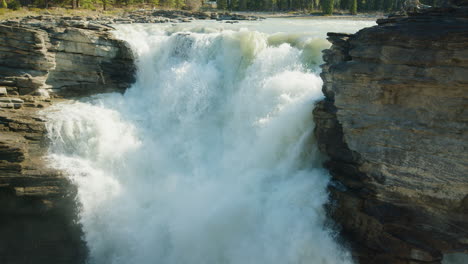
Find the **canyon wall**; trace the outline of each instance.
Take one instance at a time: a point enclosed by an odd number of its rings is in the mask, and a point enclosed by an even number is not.
[[[77,223],[77,205],[75,199],[76,188],[60,172],[49,168],[44,157],[48,149],[45,122],[39,111],[59,100],[58,97],[70,98],[112,91],[123,92],[134,80],[134,65],[131,51],[124,42],[116,39],[108,32],[111,28],[106,26],[85,21],[81,18],[57,20],[51,17],[39,17],[0,23],[0,235],[0,264],[61,263],[84,263],[87,253],[86,245],[83,241],[81,228]]]
[[[330,214],[341,227],[341,231],[360,263],[398,264],[409,263],[440,263],[444,253],[459,252],[468,252],[468,111],[468,9],[448,7],[441,9],[432,9],[403,16],[396,16],[378,20],[378,26],[364,29],[353,35],[333,33],[328,34],[332,47],[324,52],[323,78],[324,82],[323,91],[327,98],[314,109],[314,118],[317,126],[315,132],[321,151],[330,158],[325,164],[333,178],[330,190],[333,202],[329,207]]]

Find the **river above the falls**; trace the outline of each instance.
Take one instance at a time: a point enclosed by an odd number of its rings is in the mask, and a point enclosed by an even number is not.
[[[321,51],[331,45],[326,40],[326,32],[354,32],[364,27],[375,25],[373,21],[318,19],[311,20],[278,18],[261,21],[247,21],[233,24],[210,21],[200,21],[184,24],[138,24],[118,26],[115,35],[129,43],[137,59],[137,82],[123,94],[101,94],[77,101],[58,104],[47,110],[47,127],[51,144],[49,157],[52,166],[65,172],[77,186],[80,209],[79,220],[82,225],[92,264],[267,264],[305,263],[318,264],[352,263],[350,253],[336,242],[336,234],[328,225],[323,205],[327,202],[328,173],[321,167],[322,159],[316,149],[313,133],[312,111],[316,102],[322,98],[320,73]]]

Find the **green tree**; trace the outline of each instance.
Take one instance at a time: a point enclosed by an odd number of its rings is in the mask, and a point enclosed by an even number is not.
[[[266,3],[266,10],[271,11],[275,11],[277,8],[277,0],[267,0]]]
[[[239,10],[239,0],[231,0],[229,8],[232,10]]]
[[[353,0],[349,1],[350,0],[341,0],[339,6],[340,9],[342,10],[349,9],[350,7],[350,5]]]
[[[182,0],[175,0],[175,8],[179,9],[183,7],[185,4],[184,2],[186,1]]]
[[[383,3],[383,11],[384,11],[388,12],[392,10],[393,6],[393,1],[391,0],[384,0]]]
[[[246,0],[239,0],[239,10],[246,10],[247,8],[248,1]]]
[[[21,3],[17,0],[12,0],[14,1],[10,1],[8,5],[7,4],[8,8],[9,8],[13,10],[19,10],[21,7]]]
[[[321,1],[322,9],[323,13],[327,15],[332,15],[333,13],[334,4],[334,0],[323,0]]]
[[[162,6],[169,8],[174,8],[176,4],[175,0],[162,0],[161,3],[162,1]]]
[[[113,3],[114,5],[113,0],[100,0],[100,2],[102,5],[104,11],[107,10],[107,9],[109,5],[113,5]]]
[[[350,12],[352,15],[356,15],[357,13],[357,0],[351,0],[350,8]]]
[[[215,1],[217,2],[217,9],[224,10],[226,10],[228,6],[227,5],[227,0],[219,0]]]
[[[8,8],[8,6],[6,2],[6,0],[2,0],[2,3],[1,8]]]

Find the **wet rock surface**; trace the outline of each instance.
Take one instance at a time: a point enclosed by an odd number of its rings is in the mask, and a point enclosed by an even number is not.
[[[323,73],[325,100],[319,103],[314,112],[316,127],[315,132],[321,151],[330,157],[325,164],[334,178],[330,190],[334,202],[330,206],[330,214],[341,227],[342,233],[353,249],[355,256],[362,263],[440,263],[443,254],[454,252],[468,252],[468,130],[467,108],[468,100],[468,9],[447,7],[378,20],[378,26],[364,29],[353,35],[334,33],[328,35],[333,46],[324,52]]]

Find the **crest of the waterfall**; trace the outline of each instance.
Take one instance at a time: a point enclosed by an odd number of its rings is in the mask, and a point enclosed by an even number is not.
[[[80,219],[90,251],[90,263],[102,264],[109,263],[142,264],[151,263],[176,264],[351,263],[350,255],[335,242],[333,232],[324,227],[325,217],[323,206],[327,199],[326,188],[329,177],[321,167],[312,136],[314,126],[311,113],[315,102],[321,98],[321,80],[317,75],[321,49],[327,46],[322,37],[311,37],[307,35],[273,35],[252,30],[236,28],[223,29],[197,26],[175,29],[168,25],[155,26],[132,25],[119,27],[115,34],[130,43],[137,57],[137,83],[123,95],[111,94],[97,96],[81,102],[61,104],[47,111],[49,136],[51,140],[50,157],[53,166],[66,171],[78,187],[78,198],[81,205]]]

